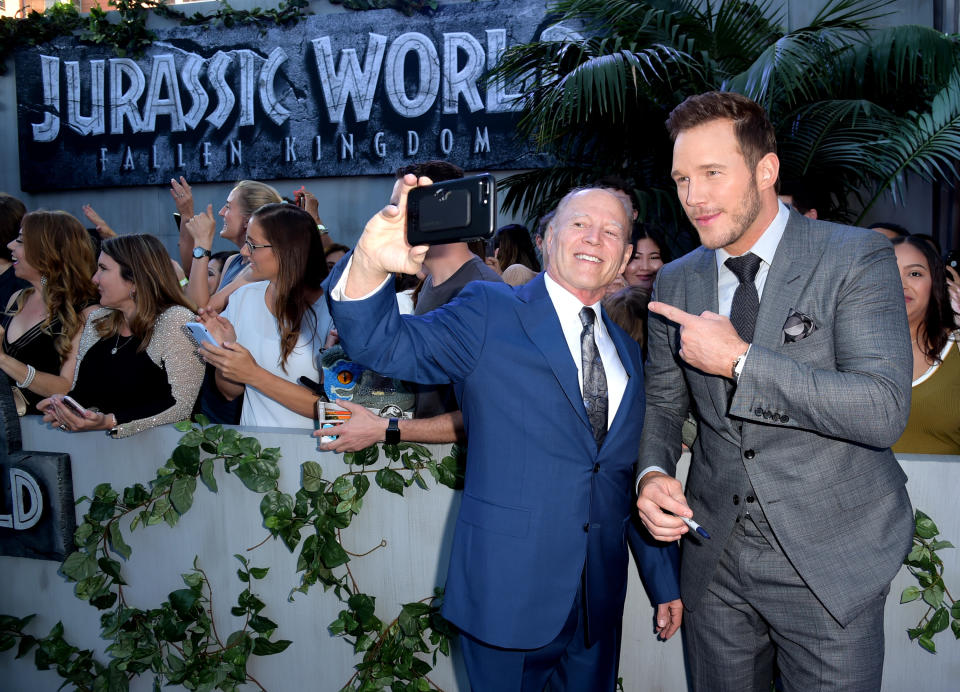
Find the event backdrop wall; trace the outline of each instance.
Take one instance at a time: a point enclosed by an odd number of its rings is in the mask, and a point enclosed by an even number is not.
[[[214,494],[199,486],[193,507],[173,529],[163,524],[125,533],[134,555],[123,567],[127,597],[136,607],[155,607],[182,584],[180,575],[190,570],[195,556],[212,581],[219,632],[228,632],[241,624],[228,613],[240,590],[233,553],[244,553],[254,566],[271,568],[265,580],[254,583],[256,591],[267,606],[263,614],[279,624],[275,639],[291,639],[294,644],[278,655],[254,658],[249,671],[270,691],[299,690],[336,691],[350,678],[356,660],[349,645],[326,631],[342,604],[318,586],[287,600],[297,581],[294,556],[277,540],[267,540],[259,509],[260,495],[247,491],[235,476],[216,471],[219,492]],[[341,537],[346,550],[362,554],[384,542],[385,546],[350,562],[351,569],[362,590],[376,597],[377,615],[383,619],[395,617],[401,604],[422,599],[444,584],[458,494],[432,482],[429,490],[410,488],[402,498],[373,486],[364,499],[364,508]],[[75,494],[91,496],[97,483],[110,482],[116,489],[151,479],[170,454],[181,434],[168,425],[124,440],[112,440],[98,433],[67,434],[42,426],[36,417],[23,418],[23,449],[70,453]],[[38,613],[28,630],[42,637],[59,619],[64,622],[66,638],[74,644],[95,649],[103,661],[105,641],[99,638],[99,613],[73,595],[73,586],[58,573],[58,562],[0,556],[0,569],[6,577],[0,596],[0,613],[22,616]],[[959,645],[947,631],[938,637],[939,654],[933,656],[907,640],[905,629],[916,625],[923,609],[919,602],[900,606],[897,594],[914,581],[903,569],[893,584],[886,608],[886,663],[883,689],[887,692],[920,689],[930,692],[953,692],[960,677]],[[652,636],[652,609],[631,563],[620,672],[626,692],[677,692],[686,688],[681,637],[659,644]],[[960,515],[956,512],[955,489],[960,486],[960,457],[903,456],[901,462],[908,475],[912,502],[936,519],[944,538],[960,544]],[[282,448],[280,489],[291,494],[298,488],[301,462],[315,459],[330,479],[345,471],[341,455],[317,452],[308,432],[247,429],[265,445]],[[16,660],[12,651],[0,654],[0,678],[4,691],[56,689],[60,682],[54,673],[36,671],[30,658]],[[459,654],[455,648],[452,659],[442,658],[431,679],[444,691],[468,690]],[[960,555],[957,550],[942,550],[948,583],[954,594],[960,581]],[[142,678],[133,689],[150,690],[150,681]],[[89,506],[79,505],[78,520]],[[436,455],[447,448],[430,446]]]

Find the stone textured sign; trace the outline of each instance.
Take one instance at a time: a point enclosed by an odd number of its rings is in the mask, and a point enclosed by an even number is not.
[[[76,529],[75,508],[69,455],[65,453],[27,452],[22,450],[20,424],[8,381],[4,377],[0,385],[0,555],[23,557],[61,561],[73,550],[73,537]]]
[[[17,53],[16,63],[21,179],[25,191],[162,183],[183,174],[192,182],[387,174],[399,166],[426,159],[445,159],[472,170],[527,168],[548,164],[515,136],[516,111],[515,86],[485,83],[485,75],[508,46],[540,38],[548,29],[543,5],[506,0],[445,5],[429,16],[406,17],[392,10],[314,15],[287,29],[179,27],[158,31],[159,39],[142,57],[118,57],[105,47],[85,45],[70,37]]]

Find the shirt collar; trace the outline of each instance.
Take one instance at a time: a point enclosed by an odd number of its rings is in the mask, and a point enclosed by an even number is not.
[[[580,300],[565,288],[552,279],[548,272],[544,272],[545,287],[558,315],[570,315],[579,316],[579,312],[585,306]],[[600,303],[599,301],[591,305],[598,318],[600,315]]]
[[[790,214],[789,208],[782,203],[778,201],[778,213],[770,224],[753,246],[747,251],[756,254],[768,267],[772,264],[777,248],[785,230]],[[718,270],[724,266],[724,261],[733,256],[723,248],[718,248],[715,253]]]

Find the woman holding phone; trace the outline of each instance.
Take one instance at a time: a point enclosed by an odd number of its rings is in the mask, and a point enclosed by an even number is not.
[[[15,275],[29,283],[29,287],[13,293],[0,322],[0,367],[15,386],[15,399],[23,412],[37,414],[36,404],[49,395],[66,393],[71,387],[81,329],[96,303],[97,289],[90,279],[96,267],[92,242],[79,220],[63,211],[36,211],[25,215],[21,221],[19,235],[8,244]]]
[[[125,437],[156,426],[189,418],[203,375],[203,364],[196,354],[196,346],[183,327],[196,317],[182,293],[167,254],[160,241],[151,235],[136,234],[115,237],[104,241],[93,281],[99,291],[101,308],[90,315],[80,337],[72,389],[68,395],[83,407],[81,413],[75,410],[58,394],[40,402],[39,408],[45,411],[44,419],[64,431],[106,430],[111,437]]]
[[[297,383],[301,375],[318,382],[320,378],[319,355],[332,323],[323,296],[321,284],[328,274],[322,243],[311,214],[296,206],[287,204],[268,204],[256,211],[250,219],[242,254],[248,260],[253,283],[236,290],[224,315],[202,310],[201,319],[220,346],[203,343],[200,352],[204,360],[216,367],[216,383],[226,399],[245,394],[240,425],[312,428],[317,396]]]

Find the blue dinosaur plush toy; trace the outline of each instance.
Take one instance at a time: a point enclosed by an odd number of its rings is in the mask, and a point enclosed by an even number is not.
[[[393,410],[393,415],[414,408],[414,394],[405,387],[401,381],[381,375],[348,359],[342,348],[338,345],[324,351],[320,359],[320,364],[323,377],[323,389],[329,401],[333,402],[339,399],[351,401],[376,411]]]

